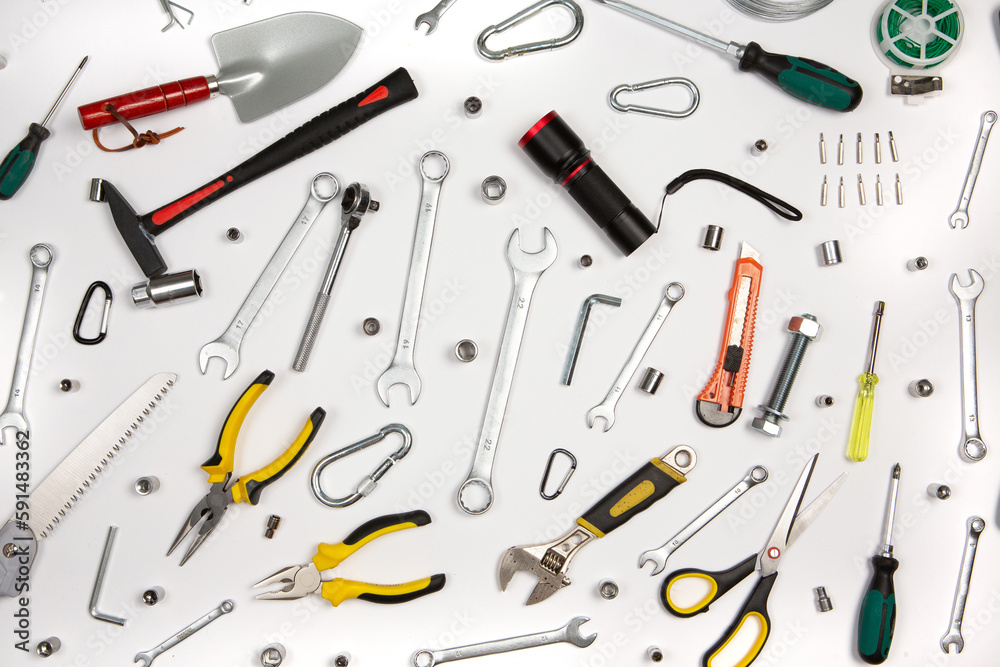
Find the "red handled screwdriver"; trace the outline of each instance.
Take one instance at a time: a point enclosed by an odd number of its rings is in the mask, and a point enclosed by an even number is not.
[[[89,55],[83,59],[74,73],[45,117],[41,124],[33,123],[29,126],[28,134],[6,156],[0,166],[0,200],[10,199],[19,189],[27,179],[33,168],[41,143],[49,137],[50,133],[45,126],[61,102],[89,59]]]

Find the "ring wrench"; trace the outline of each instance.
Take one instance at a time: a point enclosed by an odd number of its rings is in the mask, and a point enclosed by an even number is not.
[[[285,269],[313,224],[327,203],[339,193],[339,182],[333,174],[322,172],[314,177],[311,183],[309,196],[304,206],[274,253],[227,329],[220,337],[204,346],[201,350],[199,359],[201,371],[205,375],[211,357],[217,357],[225,361],[226,367],[223,380],[231,377],[239,365],[239,352],[243,338]]]
[[[8,402],[4,411],[0,416],[0,445],[4,445],[8,442],[4,434],[8,428],[15,428],[18,436],[22,436],[26,440],[29,435],[29,425],[23,413],[24,400],[41,311],[48,268],[54,258],[54,250],[46,244],[36,244],[29,250],[29,258],[33,268],[29,292]]]
[[[235,607],[234,601],[227,599],[214,609],[153,649],[139,653],[135,656],[134,663],[142,662],[144,667],[149,667],[156,657],[186,639],[218,618],[233,611]]]
[[[457,496],[459,507],[468,514],[477,515],[485,513],[493,504],[494,496],[492,481],[492,471],[527,318],[532,294],[540,277],[554,262],[558,253],[555,238],[548,228],[544,228],[544,247],[539,252],[529,253],[522,250],[519,243],[519,228],[513,231],[507,245],[507,257],[514,276],[513,290],[487,405],[472,467],[468,477],[459,489]],[[473,507],[471,502],[472,498],[462,499],[474,487],[482,489],[486,495],[484,503]]]
[[[590,619],[582,616],[573,618],[564,626],[555,630],[454,648],[434,651],[422,650],[414,654],[412,662],[415,667],[433,667],[441,663],[508,652],[564,642],[583,648],[590,646],[597,639],[597,633],[585,637],[579,628]]]
[[[602,403],[591,409],[587,414],[587,423],[590,428],[594,427],[596,419],[604,418],[606,422],[604,432],[610,430],[615,422],[615,409],[622,394],[631,381],[641,364],[642,360],[674,305],[685,296],[684,286],[678,282],[672,282],[666,286],[663,297],[655,313],[638,341],[616,380]]]
[[[980,435],[978,413],[975,322],[975,308],[977,299],[985,287],[985,281],[979,273],[970,268],[971,284],[962,286],[956,273],[951,276],[950,291],[958,302],[960,311],[963,419],[963,444],[961,450],[968,459],[974,462],[982,460],[986,456],[987,448]]]
[[[964,550],[960,576],[953,603],[949,630],[942,638],[940,644],[943,651],[949,655],[952,644],[956,647],[957,653],[961,653],[964,647],[964,640],[961,633],[961,628],[969,590],[979,536],[985,528],[985,521],[976,515],[968,519],[968,533]]]
[[[389,408],[388,389],[397,384],[405,384],[409,390],[411,405],[415,404],[420,394],[421,383],[414,364],[415,341],[420,321],[420,315],[442,183],[450,170],[450,162],[445,154],[435,149],[424,154],[419,161],[419,171],[422,179],[420,208],[418,212],[399,328],[394,356],[390,364],[378,379],[376,387],[379,398]],[[425,166],[429,158],[438,158],[444,166],[439,176],[430,176]]]
[[[960,222],[963,229],[969,225],[968,209],[979,172],[981,168],[988,139],[993,126],[996,122],[998,117],[997,112],[991,110],[984,113],[982,117],[979,137],[975,150],[974,155],[967,174],[960,201],[957,210],[949,217],[949,223],[952,228],[957,228]]]
[[[419,30],[421,24],[426,23],[428,27],[426,35],[430,35],[437,27],[439,21],[443,15],[457,0],[441,0],[433,9],[418,16],[415,23],[415,30]]]
[[[649,575],[654,576],[662,572],[670,555],[709,523],[740,497],[749,489],[767,480],[769,471],[762,466],[754,466],[741,481],[660,548],[642,553],[639,558],[638,567],[642,568],[647,562],[654,562],[655,568]]]

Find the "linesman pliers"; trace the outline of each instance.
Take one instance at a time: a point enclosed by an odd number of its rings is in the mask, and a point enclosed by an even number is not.
[[[333,569],[362,547],[380,536],[400,530],[429,524],[432,520],[426,511],[420,510],[404,513],[381,516],[365,523],[350,534],[342,543],[334,544],[320,543],[316,554],[308,565],[287,567],[255,584],[254,588],[270,587],[281,584],[280,590],[259,593],[256,598],[265,600],[300,599],[312,593],[318,593],[335,607],[347,599],[355,598],[375,603],[386,604],[403,603],[441,590],[446,582],[445,574],[437,574],[412,582],[394,585],[381,585],[336,578],[324,582],[321,571]]]
[[[204,519],[193,542],[180,562],[183,566],[220,522],[230,503],[245,502],[256,506],[263,490],[286,473],[302,456],[313,440],[325,418],[327,412],[318,407],[312,412],[303,428],[291,445],[275,460],[252,474],[240,477],[230,487],[229,483],[234,467],[236,443],[243,421],[253,405],[275,377],[273,372],[265,369],[242,394],[230,412],[220,432],[216,451],[201,467],[209,476],[210,490],[195,506],[168,551],[168,557],[195,526]]]

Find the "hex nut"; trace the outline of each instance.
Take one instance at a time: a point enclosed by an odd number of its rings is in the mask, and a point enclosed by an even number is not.
[[[381,323],[377,318],[369,317],[364,320],[362,327],[365,334],[369,336],[374,336],[379,334],[381,330]]]
[[[600,594],[603,599],[610,600],[615,599],[618,595],[620,590],[618,585],[615,581],[608,579],[600,581],[598,589]]]
[[[497,175],[492,175],[484,179],[481,185],[481,196],[486,203],[492,205],[499,204],[505,197],[507,190],[507,185],[505,180]]]
[[[800,317],[797,316],[790,319],[787,329],[789,332],[796,333],[803,335],[814,341],[819,338],[822,330],[820,326],[816,320],[804,315]]]
[[[772,437],[780,437],[782,430],[781,424],[769,421],[762,417],[757,417],[752,420],[751,427],[756,430]]]

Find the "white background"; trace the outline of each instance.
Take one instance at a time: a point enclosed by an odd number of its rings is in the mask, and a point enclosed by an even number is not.
[[[1000,148],[988,148],[966,231],[947,227],[974,147],[982,112],[997,105],[997,41],[994,3],[963,1],[967,31],[963,47],[944,72],[946,94],[920,108],[887,95],[887,72],[869,45],[874,3],[840,0],[805,21],[771,26],[734,14],[723,2],[643,4],[692,26],[832,64],[861,82],[867,94],[860,109],[846,116],[799,104],[720,56],[587,0],[584,34],[565,50],[488,63],[473,50],[478,32],[524,8],[523,0],[456,4],[429,38],[413,30],[414,18],[434,3],[187,0],[197,14],[190,28],[160,33],[164,18],[153,0],[131,3],[15,0],[0,8],[3,145],[13,145],[32,121],[39,122],[83,54],[92,59],[49,126],[53,133],[28,184],[0,210],[0,378],[12,372],[29,278],[28,248],[40,241],[55,247],[25,411],[32,425],[32,479],[37,483],[130,393],[156,371],[180,374],[160,428],[104,474],[102,484],[41,547],[32,576],[32,644],[54,634],[64,645],[49,665],[122,665],[230,597],[237,609],[160,658],[156,664],[254,665],[266,643],[283,642],[291,665],[331,665],[338,652],[350,651],[353,665],[404,665],[417,649],[458,645],[554,628],[581,614],[600,638],[586,651],[562,644],[476,664],[644,665],[647,646],[659,645],[671,664],[695,664],[728,624],[752,584],[745,583],[694,620],[670,617],[655,600],[660,580],[634,568],[638,554],[663,543],[759,463],[772,476],[671,557],[667,567],[727,568],[762,547],[809,453],[822,451],[807,500],[846,470],[851,474],[838,497],[783,561],[769,605],[774,630],[756,665],[855,665],[857,612],[880,536],[890,468],[898,460],[903,468],[895,535],[899,616],[890,661],[919,666],[949,664],[937,644],[947,628],[969,515],[987,519],[966,613],[964,665],[993,664],[1000,607],[996,516],[1000,452],[972,465],[958,458],[961,412],[957,305],[948,291],[950,274],[976,267],[989,283],[978,307],[980,405],[985,442],[998,448],[997,295]],[[340,14],[368,31],[358,53],[334,83],[283,111],[244,126],[224,98],[137,122],[138,129],[188,128],[162,144],[123,154],[100,154],[76,122],[75,106],[140,87],[216,71],[209,35],[284,11],[309,9]],[[158,239],[171,270],[199,269],[206,295],[196,303],[140,312],[129,303],[128,286],[141,277],[103,205],[86,200],[91,177],[112,181],[140,213],[152,210],[199,186],[322,111],[358,93],[402,64],[410,70],[421,97],[206,209]],[[552,187],[516,146],[519,136],[551,108],[559,111],[640,209],[654,217],[663,185],[689,168],[715,168],[744,178],[803,209],[805,220],[789,224],[743,196],[698,182],[672,198],[662,230],[627,260],[567,196]],[[305,375],[289,369],[338,225],[334,204],[324,212],[244,344],[240,370],[223,383],[218,360],[201,376],[197,351],[223,331],[303,203],[311,177],[321,171],[368,184],[383,210],[366,218],[348,249],[318,346]],[[534,581],[522,574],[500,594],[495,568],[505,548],[555,537],[602,494],[646,461],[683,442],[698,452],[688,483],[616,533],[584,549],[570,568],[574,584],[538,606],[523,607]],[[236,473],[255,471],[285,447],[317,404],[330,413],[310,452],[253,507],[238,506],[183,570],[163,555],[192,505],[208,490],[200,464],[210,455],[226,413],[247,384],[265,367],[278,375],[242,428]],[[504,244],[516,226],[528,251],[539,247],[543,225],[553,230],[560,254],[536,290],[497,461],[495,506],[481,518],[462,514],[453,497],[470,466],[512,286]],[[337,542],[370,517],[416,507],[430,511],[432,525],[382,538],[339,567],[340,576],[392,584],[444,571],[449,583],[441,593],[400,606],[256,601],[250,585],[284,566],[309,562],[319,541]],[[424,392],[413,408],[398,387],[387,411],[373,386],[393,349],[419,193],[415,161],[432,146],[448,153],[453,169],[444,184],[416,357]],[[727,430],[706,429],[694,416],[693,403],[717,359],[728,291],[741,240],[758,250],[765,270],[744,416]],[[307,482],[315,461],[397,420],[413,430],[414,448],[369,497],[349,509],[328,510],[312,498]],[[610,433],[587,430],[584,416],[604,395],[671,280],[688,289],[643,362],[667,374],[655,398],[628,388]],[[788,340],[786,320],[805,311],[817,315],[825,334],[809,351],[786,411],[792,417],[778,441],[750,431],[755,404],[765,401]],[[606,102],[612,86],[679,74],[697,81],[703,100],[694,116],[679,122],[617,113]],[[844,456],[859,372],[864,368],[873,302],[885,300],[870,458],[858,465]],[[78,346],[68,335],[84,289],[98,278],[112,283],[116,294],[107,341],[95,347]],[[558,382],[580,303],[595,291],[621,296],[621,309],[596,308],[572,388]],[[545,503],[536,492],[546,458],[556,446],[574,451],[580,466],[562,498]],[[110,524],[120,527],[101,602],[102,611],[129,617],[123,629],[92,619],[86,610],[104,539]],[[396,445],[392,442],[338,465],[344,493]],[[0,664],[20,666],[39,659],[13,650],[13,618],[1,613]],[[503,175],[511,189],[502,205],[489,208],[479,199],[478,184],[489,174]],[[566,29],[561,17],[500,38],[504,45]],[[13,504],[13,449],[0,450],[4,507]],[[845,262],[823,269],[814,249],[839,238]],[[479,343],[479,359],[467,365],[456,362],[451,348],[463,337]],[[699,247],[707,223],[727,229],[721,253]],[[160,492],[140,499],[131,486],[142,474],[160,477]],[[935,384],[932,398],[912,399],[906,385],[925,376]],[[483,117],[467,121],[460,105],[472,93],[484,99]],[[163,603],[143,609],[138,596],[154,584],[166,589]],[[601,578],[617,580],[622,594],[609,603],[596,594]],[[941,503],[925,494],[930,482],[950,484],[953,498]],[[812,587],[828,590],[835,611],[817,612]],[[360,322],[372,315],[384,324],[378,337],[363,336]],[[865,138],[865,164],[855,165],[853,139],[860,130]],[[273,541],[262,537],[270,513],[283,517]],[[834,163],[839,133],[848,140],[847,165]],[[830,207],[818,205],[823,175],[831,180]],[[911,274],[905,262],[926,255],[931,268]],[[818,164],[818,133],[826,134],[829,164]],[[906,203],[897,207],[891,185],[899,172]],[[875,175],[882,177],[887,205],[875,206]],[[836,182],[847,181],[847,208],[837,208]],[[883,164],[873,161],[873,133],[882,134]],[[241,246],[223,239],[230,225],[247,235]],[[867,185],[868,207],[858,206],[857,173]],[[78,393],[59,393],[61,378],[80,380]],[[888,130],[899,145],[900,164],[889,161]],[[772,146],[762,158],[748,152],[758,137]],[[814,406],[819,393],[837,399],[830,410]],[[110,145],[126,136],[118,128],[103,135]],[[595,257],[592,269],[577,268],[584,252]]]

